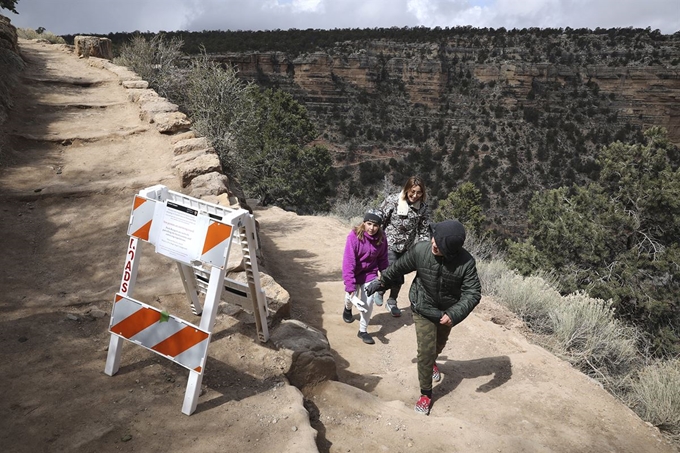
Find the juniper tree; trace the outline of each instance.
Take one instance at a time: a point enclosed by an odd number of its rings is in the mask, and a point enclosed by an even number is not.
[[[508,261],[524,275],[538,270],[555,271],[565,293],[585,288],[593,297],[613,300],[619,316],[641,327],[648,333],[655,352],[661,355],[672,355],[680,352],[680,312],[677,305],[680,295],[680,180],[678,148],[671,144],[664,129],[655,127],[645,133],[645,143],[629,144],[617,142],[603,149],[598,159],[601,170],[598,181],[583,187],[560,188],[536,194],[530,203],[528,237],[524,242],[508,241]]]
[[[20,14],[16,11],[16,5],[18,1],[19,0],[0,0],[0,8],[6,9],[16,14]]]

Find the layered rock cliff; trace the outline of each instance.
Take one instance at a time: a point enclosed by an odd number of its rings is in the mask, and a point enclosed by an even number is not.
[[[595,175],[597,149],[616,140],[629,141],[639,139],[641,131],[653,125],[667,128],[671,140],[680,145],[680,36],[632,29],[545,33],[538,30],[519,32],[458,33],[434,42],[409,42],[390,40],[347,41],[309,53],[271,52],[227,52],[211,55],[218,62],[237,67],[241,78],[265,86],[275,86],[291,93],[306,106],[318,124],[321,139],[337,151],[338,165],[360,182],[362,178],[345,165],[369,159],[383,159],[383,165],[368,164],[363,167],[376,173],[392,171],[397,179],[414,172],[427,174],[435,197],[442,198],[461,181],[472,180],[483,191],[492,226],[519,235],[524,227],[523,212],[533,192],[544,188],[585,182]],[[363,157],[357,157],[353,150],[363,151]]]
[[[565,86],[589,82],[598,84],[601,92],[616,95],[616,101],[609,108],[622,112],[622,119],[642,126],[650,124],[666,127],[674,141],[680,142],[680,67],[680,38],[672,37],[665,47],[667,64],[641,61],[628,64],[614,63],[604,51],[594,64],[575,64],[527,61],[525,52],[519,48],[504,51],[503,56],[481,64],[469,58],[478,58],[481,49],[473,48],[377,41],[358,48],[357,42],[327,50],[303,55],[293,58],[282,52],[227,53],[213,56],[215,60],[237,67],[244,79],[262,83],[273,83],[292,91],[314,112],[338,103],[349,102],[340,85],[344,82],[370,94],[376,94],[382,81],[391,80],[401,84],[411,104],[421,104],[437,110],[447,101],[451,86],[451,71],[468,57],[468,61],[458,66],[470,70],[477,82],[495,82],[504,86],[503,99],[505,106],[512,107],[520,103],[529,104],[527,97],[535,81],[554,83]]]

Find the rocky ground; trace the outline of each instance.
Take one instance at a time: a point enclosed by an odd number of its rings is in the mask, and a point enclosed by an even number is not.
[[[0,174],[0,230],[2,234],[0,290],[0,444],[5,452],[211,451],[354,452],[675,452],[661,435],[589,379],[525,338],[519,322],[487,298],[465,322],[455,329],[439,364],[444,378],[434,389],[435,402],[430,417],[415,414],[412,407],[418,395],[415,361],[415,336],[411,315],[402,296],[400,319],[377,307],[369,329],[377,344],[366,346],[356,336],[358,321],[348,325],[341,320],[343,287],[340,274],[341,254],[349,226],[329,217],[301,217],[274,207],[256,209],[266,271],[291,294],[291,318],[321,331],[329,341],[339,380],[299,389],[289,384],[291,354],[272,343],[259,344],[252,321],[236,312],[217,316],[197,410],[191,417],[180,413],[188,374],[187,370],[126,341],[120,371],[113,377],[104,374],[109,338],[108,326],[113,297],[119,286],[127,243],[126,231],[133,193],[159,183],[179,191],[178,179],[170,163],[173,157],[171,139],[140,119],[138,105],[130,101],[116,74],[90,65],[61,46],[23,41],[19,45],[28,64],[9,119],[2,127],[6,137]],[[194,323],[174,263],[144,248],[135,297]],[[273,337],[281,326],[272,327]]]

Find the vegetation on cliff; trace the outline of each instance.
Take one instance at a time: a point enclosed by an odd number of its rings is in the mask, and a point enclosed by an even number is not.
[[[225,171],[236,178],[248,197],[257,198],[262,205],[274,203],[305,213],[329,210],[328,200],[333,194],[335,176],[330,154],[325,147],[310,144],[318,134],[305,108],[290,95],[280,90],[262,89],[238,79],[236,71],[231,68],[224,68],[210,60],[205,54],[190,61],[187,68],[181,54],[182,41],[176,38],[168,39],[159,34],[148,40],[136,34],[121,50],[116,62],[129,67],[149,82],[150,86],[164,96],[177,103],[192,119],[195,130],[209,139],[219,156]]]
[[[16,10],[16,4],[19,0],[0,0],[0,8],[6,9],[16,14],[19,14]]]
[[[615,108],[615,93],[604,94],[597,83],[572,68],[551,76],[534,77],[524,99],[510,99],[511,84],[473,76],[480,61],[516,60],[518,54],[542,55],[552,62],[556,41],[573,56],[568,61],[581,61],[577,48],[599,49],[599,61],[608,50],[630,44],[641,52],[635,62],[654,65],[679,53],[663,47],[676,39],[649,30],[575,31],[571,30],[483,31],[469,29],[452,31],[435,30],[433,35],[448,36],[446,46],[436,46],[420,59],[427,62],[438,54],[447,77],[446,110],[411,104],[402,80],[397,80],[384,52],[378,58],[384,70],[378,73],[375,93],[363,91],[339,76],[332,82],[358,96],[344,115],[335,107],[331,112],[341,137],[353,137],[344,154],[336,154],[339,193],[344,197],[379,198],[383,179],[376,176],[390,173],[396,182],[411,174],[424,174],[438,217],[456,213],[483,237],[490,226],[512,232],[512,218],[525,217],[530,227],[522,230],[527,242],[510,242],[509,261],[525,275],[540,270],[556,272],[564,295],[581,289],[603,300],[613,300],[620,318],[633,322],[649,334],[655,354],[678,354],[678,321],[673,301],[680,292],[677,286],[676,227],[671,228],[679,207],[671,201],[677,194],[675,171],[680,163],[680,152],[658,128],[647,133],[628,122],[613,134],[620,124]],[[180,62],[179,40],[155,35],[144,52],[133,49],[148,41],[138,35],[120,52],[143,55],[152,74],[143,76],[154,83],[164,71],[173,91],[169,94],[187,109],[200,131],[213,140],[226,167],[237,175],[245,190],[264,201],[307,212],[325,209],[334,189],[331,162],[325,149],[307,145],[316,137],[309,111],[282,90],[258,90],[255,83],[238,83],[239,72],[230,65],[224,66],[207,53],[190,60],[192,67],[179,78],[176,71],[166,71],[160,61]],[[376,153],[360,153],[392,144],[410,150],[401,157],[375,160]],[[366,43],[368,63],[378,47],[393,53],[404,47],[374,42]],[[400,109],[411,115],[410,126],[400,129]],[[496,218],[499,206],[515,216]],[[503,52],[479,54],[484,45]],[[358,137],[375,145],[355,145]],[[357,42],[340,45],[356,50]],[[624,186],[615,180],[625,173]],[[637,162],[652,159],[647,168]],[[328,125],[324,134],[330,140]]]
[[[645,144],[625,144],[618,142],[604,148],[600,154],[598,163],[602,168],[598,181],[582,186],[563,187],[537,193],[531,201],[529,211],[529,238],[523,242],[511,242],[507,255],[509,264],[527,276],[540,270],[554,273],[564,293],[585,290],[594,297],[606,300],[612,300],[618,316],[638,326],[650,336],[653,353],[662,356],[680,355],[680,312],[677,301],[680,296],[680,215],[680,171],[677,157],[678,149],[669,143],[665,130],[652,128],[645,132]]]

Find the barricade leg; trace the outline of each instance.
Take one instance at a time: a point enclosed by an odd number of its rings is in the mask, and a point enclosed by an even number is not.
[[[118,372],[120,364],[122,346],[124,339],[114,334],[111,334],[109,345],[107,360],[105,367],[105,374],[112,376]]]
[[[128,244],[128,249],[126,255],[126,260],[121,281],[119,292],[124,295],[132,295],[136,280],[141,253],[138,248],[139,240],[134,237],[130,237]],[[111,334],[108,351],[107,360],[105,367],[105,374],[112,376],[118,372],[120,364],[122,345],[124,340],[116,335]]]
[[[202,380],[203,375],[194,371],[190,371],[182,409],[182,414],[191,415],[196,410],[201,388]]]
[[[177,261],[177,265],[185,291],[190,303],[194,315],[200,316],[203,312],[203,308],[198,298],[198,290],[195,281],[195,277],[192,268]]]
[[[218,304],[226,272],[224,269],[212,267],[205,300],[205,309],[200,321],[200,328],[205,330],[211,332],[213,327],[217,312]],[[190,370],[182,411],[185,415],[191,415],[196,409],[201,388],[202,378],[202,374]]]

